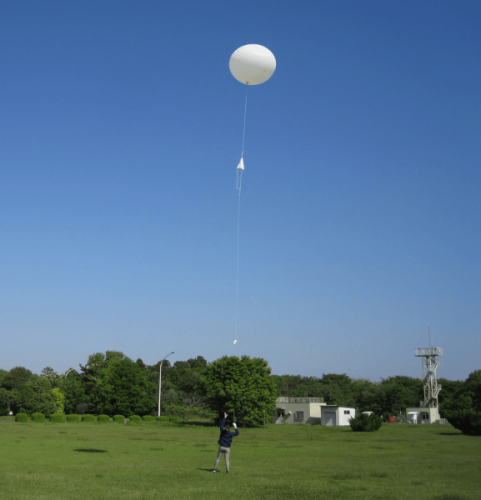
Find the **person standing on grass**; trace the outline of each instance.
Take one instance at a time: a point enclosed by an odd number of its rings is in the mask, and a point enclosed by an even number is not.
[[[224,425],[226,424],[227,415],[228,414],[224,413],[224,417],[220,425],[220,437],[218,441],[219,447],[218,454],[213,471],[215,473],[217,472],[217,468],[222,457],[223,454],[225,458],[226,468],[226,472],[229,473],[230,463],[230,451],[232,442],[232,438],[240,434],[239,433],[236,423],[233,423],[233,427],[235,428],[235,433],[230,432],[229,426]]]

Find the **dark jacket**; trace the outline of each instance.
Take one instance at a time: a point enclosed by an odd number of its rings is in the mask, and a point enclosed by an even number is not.
[[[225,447],[229,447],[230,449],[232,442],[232,438],[240,434],[237,428],[235,433],[227,431],[224,428],[226,420],[224,417],[220,425],[220,429],[221,433],[218,442],[219,445]]]

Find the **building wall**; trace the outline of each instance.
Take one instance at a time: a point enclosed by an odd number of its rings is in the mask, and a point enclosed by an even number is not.
[[[278,424],[305,424],[312,425],[321,423],[321,412],[320,407],[326,404],[322,402],[321,398],[291,398],[283,397],[277,399],[277,406],[278,410],[284,409],[284,416],[279,416],[275,415],[271,422]],[[303,418],[296,418],[298,412],[303,412]]]
[[[349,420],[355,416],[356,410],[350,407],[341,407],[333,405],[326,405],[322,407],[321,425],[325,425],[346,426],[350,425]],[[345,411],[349,411],[349,414],[345,414]],[[335,423],[333,422],[335,417]]]
[[[415,408],[406,408],[406,415],[410,412],[415,412],[419,414],[418,417],[418,423],[421,423],[422,419],[421,414],[428,415],[430,423],[434,423],[440,418],[438,410],[438,408],[428,408],[419,407]]]
[[[350,425],[350,419],[355,417],[356,411],[354,408],[346,407],[339,407],[338,409],[339,421],[338,425],[342,426],[346,426]],[[351,412],[349,414],[345,414],[346,410],[347,411]]]
[[[338,424],[338,417],[337,412],[335,408],[329,407],[331,408],[322,408],[321,426],[322,425],[326,426],[328,425],[332,425],[337,426]]]

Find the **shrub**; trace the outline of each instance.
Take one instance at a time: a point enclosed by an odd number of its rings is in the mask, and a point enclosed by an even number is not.
[[[477,412],[476,410],[471,408],[472,409],[462,409],[458,410],[444,411],[444,415],[453,426],[464,434],[469,435],[481,435],[481,412]]]
[[[157,416],[159,417],[155,417],[155,421],[156,420],[160,422],[167,422],[169,421],[169,417],[167,416]]]
[[[102,414],[98,416],[98,422],[102,423],[106,423],[110,422],[110,417],[108,415]]]
[[[113,422],[120,423],[124,423],[124,421],[125,417],[122,415],[115,415],[113,418]]]
[[[18,413],[15,417],[15,421],[18,422],[28,422],[28,415],[25,413]]]
[[[52,423],[63,423],[64,421],[64,416],[60,414],[52,414],[49,418],[49,422]]]
[[[79,415],[75,414],[70,414],[66,416],[66,421],[69,422],[79,422],[80,420],[80,419]]]
[[[32,422],[41,423],[45,423],[45,415],[42,413],[35,413],[33,414],[32,415],[32,419],[31,417]]]
[[[95,416],[90,414],[84,414],[82,417],[82,421],[85,422],[95,422]]]
[[[179,423],[183,420],[180,417],[176,416],[170,416],[169,419],[170,422]]]
[[[137,415],[133,415],[129,417],[129,422],[141,422],[141,420],[142,420],[140,416]]]
[[[367,414],[361,413],[355,417],[350,420],[350,426],[353,431],[363,431],[370,432],[378,430],[382,424],[382,418],[374,414]]]
[[[142,417],[142,420],[145,421],[154,421],[154,417],[150,415],[146,415]]]

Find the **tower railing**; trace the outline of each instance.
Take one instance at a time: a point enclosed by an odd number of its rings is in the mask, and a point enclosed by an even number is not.
[[[438,347],[430,347],[428,348],[418,348],[414,350],[415,354],[415,357],[437,356],[442,356],[442,348]]]

